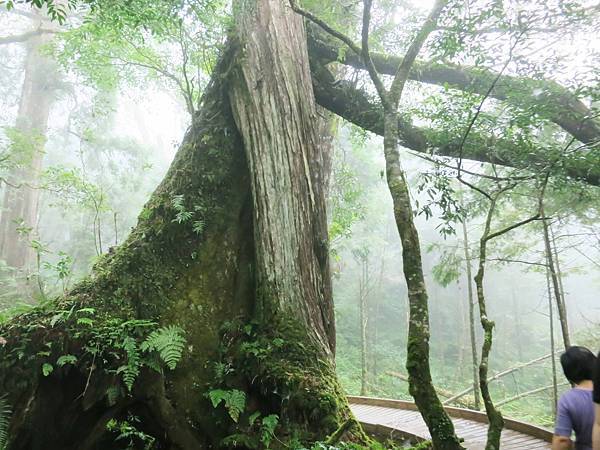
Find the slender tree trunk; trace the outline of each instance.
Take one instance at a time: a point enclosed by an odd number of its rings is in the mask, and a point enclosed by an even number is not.
[[[558,397],[558,390],[556,366],[555,351],[554,326],[554,311],[552,299],[550,276],[548,265],[546,268],[546,280],[549,314],[549,322],[550,340],[551,354],[552,386],[552,407],[553,419],[556,419],[556,413]]]
[[[549,223],[548,229],[550,236],[551,245],[553,253],[556,269],[556,273],[558,281],[559,288],[563,306],[565,310],[565,317],[567,314],[568,308],[566,298],[566,292],[564,288],[563,281],[563,277],[557,245],[555,235],[552,227]]]
[[[406,366],[409,377],[409,390],[432,435],[434,448],[441,450],[462,448],[454,432],[454,425],[444,410],[433,386],[429,361],[429,342],[430,336],[428,302],[428,297],[423,273],[420,244],[417,230],[413,218],[412,207],[405,174],[400,165],[398,149],[398,114],[386,112],[385,119],[384,151],[388,186],[394,203],[394,215],[402,244],[403,270],[408,290],[409,312],[409,323]]]
[[[514,321],[514,338],[516,338],[517,354],[519,362],[523,361],[523,347],[521,315],[519,309],[519,305],[513,286],[511,290],[512,305]],[[510,341],[508,344],[511,345]]]
[[[490,204],[484,228],[480,242],[478,270],[474,278],[476,289],[481,323],[484,333],[479,370],[479,379],[481,392],[485,408],[489,423],[486,446],[486,450],[500,450],[500,439],[504,421],[502,415],[494,406],[489,389],[488,381],[489,361],[489,356],[492,348],[493,338],[494,321],[490,320],[487,313],[484,289],[484,280],[487,251],[487,243],[490,235],[492,218],[496,203],[497,197],[493,197]]]
[[[168,173],[140,214],[138,224],[126,241],[96,264],[93,275],[70,291],[53,309],[36,311],[0,327],[0,335],[8,342],[0,348],[0,391],[7,392],[14,412],[10,424],[13,449],[84,449],[114,447],[114,438],[106,430],[106,422],[133,414],[140,418],[139,427],[166,448],[182,449],[219,448],[225,436],[243,432],[251,414],[278,414],[282,439],[295,434],[305,441],[319,440],[338,429],[347,430],[346,437],[364,438],[355,425],[335,374],[334,357],[335,342],[321,168],[314,107],[302,21],[280,0],[256,0],[235,5],[235,41],[228,45],[203,96],[202,103]],[[186,347],[176,370],[158,374],[142,367],[130,393],[124,386],[118,368],[133,363],[123,344],[144,338],[144,329],[135,328],[141,319],[180,327],[185,331]],[[246,402],[236,423],[222,406],[215,409],[206,396],[212,389],[244,391]],[[77,357],[76,364],[62,367],[55,362],[66,353]],[[189,220],[176,220],[182,207],[193,215]],[[50,363],[55,369],[44,377],[41,365]],[[88,326],[77,320],[88,316]],[[204,222],[201,232],[194,224]]]
[[[468,291],[469,315],[469,329],[471,352],[472,362],[473,390],[475,402],[475,409],[480,411],[480,397],[478,371],[478,362],[477,345],[475,327],[475,302],[472,284],[472,272],[471,257],[469,249],[469,245],[468,232],[465,221],[462,221],[463,241],[463,246],[465,259]]]
[[[553,254],[549,230],[548,218],[543,214],[542,221],[543,235],[546,255],[556,302],[557,306],[558,315],[562,333],[564,348],[567,349],[570,347],[570,336],[567,312],[562,295]]]
[[[368,394],[369,375],[368,358],[369,353],[368,348],[368,328],[369,324],[368,309],[369,274],[368,259],[368,255],[360,258],[361,268],[361,274],[359,290],[359,309],[361,353],[361,390],[360,395],[365,396]]]
[[[386,246],[382,251],[380,259],[379,273],[377,279],[377,286],[376,290],[377,294],[373,301],[374,316],[372,322],[372,346],[371,350],[372,364],[372,373],[375,380],[377,379],[379,366],[378,355],[379,331],[380,313],[382,300],[384,293],[382,288],[383,284],[383,278],[385,270]],[[383,238],[387,238],[388,232],[386,226],[386,231]]]
[[[9,266],[27,272],[34,260],[34,253],[29,244],[31,238],[30,234],[34,232],[37,224],[38,206],[40,192],[37,187],[42,166],[47,127],[51,107],[55,100],[58,79],[57,64],[41,52],[43,46],[51,40],[51,33],[34,34],[27,42],[24,79],[15,127],[21,141],[19,150],[24,161],[7,176],[10,185],[5,186],[0,223],[0,256]]]

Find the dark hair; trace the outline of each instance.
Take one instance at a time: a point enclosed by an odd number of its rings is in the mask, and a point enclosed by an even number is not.
[[[595,356],[588,348],[577,346],[571,346],[562,354],[560,360],[565,376],[571,383],[578,384],[585,380],[593,380],[594,368],[596,360]]]

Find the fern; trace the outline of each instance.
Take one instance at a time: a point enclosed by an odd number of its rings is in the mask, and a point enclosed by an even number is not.
[[[0,396],[0,450],[6,450],[8,443],[8,430],[11,416],[12,412],[9,404],[5,396]]]
[[[246,405],[246,394],[242,391],[234,389],[230,390],[215,389],[208,392],[208,395],[214,408],[218,407],[221,402],[223,402],[226,409],[232,420],[237,423],[241,414],[244,410]]]
[[[122,378],[128,390],[131,391],[136,378],[140,374],[141,359],[137,343],[132,337],[126,336],[123,341],[122,346],[126,353],[127,357],[127,364],[120,367],[117,371],[117,373],[123,373]]]
[[[166,365],[171,370],[175,369],[177,364],[181,358],[185,344],[184,331],[178,326],[171,325],[167,327],[162,327],[152,332],[141,345],[141,350],[145,352],[157,351],[161,359]]]

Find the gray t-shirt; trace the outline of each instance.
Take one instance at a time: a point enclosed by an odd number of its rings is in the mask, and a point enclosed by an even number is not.
[[[592,398],[593,392],[585,389],[573,388],[562,395],[559,400],[557,408],[557,414],[555,430],[555,435],[570,437],[574,430],[576,438],[575,450],[592,450],[592,432],[594,421],[594,407]]]

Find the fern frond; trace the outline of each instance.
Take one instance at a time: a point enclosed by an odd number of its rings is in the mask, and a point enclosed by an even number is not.
[[[161,359],[169,369],[173,370],[181,358],[186,341],[184,336],[184,332],[179,326],[171,325],[166,327],[162,327],[152,332],[141,345],[141,350],[145,352],[153,351],[157,351]]]
[[[5,396],[0,396],[0,450],[6,450],[8,443],[8,430],[11,416],[12,412],[11,408]]]
[[[122,378],[128,390],[131,391],[136,378],[140,374],[141,359],[137,342],[130,336],[124,338],[122,346],[127,356],[127,364],[120,367],[116,372],[123,372]]]

